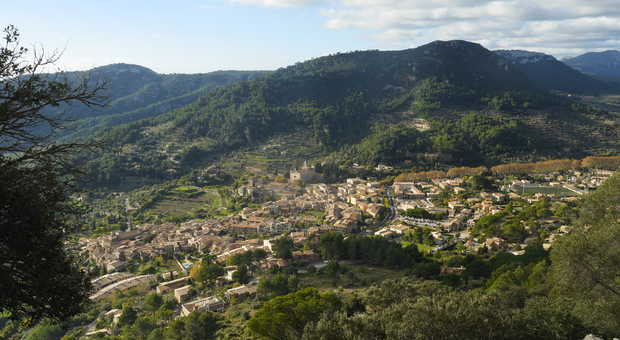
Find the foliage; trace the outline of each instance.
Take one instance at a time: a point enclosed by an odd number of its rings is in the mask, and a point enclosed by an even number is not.
[[[234,254],[227,259],[227,265],[241,266],[243,265],[247,266],[251,264],[255,261],[260,261],[266,258],[267,254],[265,250],[261,249],[251,250],[246,252]]]
[[[459,177],[472,176],[481,175],[487,172],[488,170],[486,167],[482,166],[480,167],[461,167],[451,168],[448,170],[446,175],[449,177]]]
[[[4,29],[4,45],[0,47],[0,228],[0,260],[0,279],[2,286],[0,293],[0,311],[9,311],[12,317],[34,322],[44,317],[65,319],[78,312],[88,296],[89,282],[74,262],[64,245],[66,234],[74,228],[67,221],[73,209],[67,204],[69,191],[69,172],[63,166],[67,156],[83,146],[76,144],[50,143],[49,133],[59,122],[43,113],[44,108],[75,102],[91,105],[97,103],[99,86],[91,87],[85,80],[74,85],[62,77],[52,78],[40,74],[40,69],[54,63],[58,58],[57,54],[47,57],[39,50],[32,61],[26,61],[28,50],[19,44],[19,32],[13,26]]]
[[[402,281],[387,281],[368,290],[366,301],[368,307],[365,312],[350,315],[340,312],[326,314],[319,320],[306,325],[303,339],[325,339],[324,334],[330,339],[383,339],[387,340],[422,339],[564,339],[582,338],[588,332],[584,325],[568,311],[570,301],[563,299],[551,299],[544,297],[535,297],[520,305],[510,295],[498,294],[486,294],[478,290],[464,291],[452,290],[437,284],[421,283]]]
[[[505,91],[495,96],[483,98],[482,101],[487,103],[487,106],[491,109],[496,111],[513,112],[522,112],[528,109],[538,108],[561,103],[559,99],[551,96],[546,96],[543,94],[530,91],[525,92],[523,91]]]
[[[136,309],[129,305],[124,305],[118,322],[120,326],[131,325],[137,320],[138,316],[138,312]]]
[[[81,72],[65,72],[66,77],[71,80],[86,76],[90,82],[105,81],[107,85],[101,94],[106,96],[106,106],[95,109],[80,105],[59,108],[52,111],[63,111],[63,116],[71,120],[66,124],[67,128],[60,133],[63,140],[71,140],[94,135],[111,128],[139,120],[158,116],[176,108],[190,104],[209,91],[218,87],[264,75],[269,72],[251,71],[219,71],[202,74],[158,74],[149,69],[137,65],[119,64],[113,64]]]
[[[580,206],[580,217],[579,222],[569,234],[561,238],[554,246],[552,252],[552,271],[555,284],[556,294],[573,298],[576,302],[574,310],[581,314],[588,325],[604,330],[608,334],[618,334],[620,327],[618,312],[620,304],[620,273],[618,263],[620,263],[620,210],[618,204],[620,197],[620,175],[617,173],[595,192],[584,199]]]
[[[458,120],[437,122],[434,126],[431,138],[433,151],[449,157],[453,163],[468,165],[469,164],[479,164],[491,161],[496,161],[509,154],[514,155],[523,153],[538,146],[545,148],[538,136],[534,135],[519,120],[491,116],[480,113],[472,112],[462,116]]]
[[[562,159],[528,163],[513,163],[498,165],[491,168],[491,172],[502,175],[516,175],[538,173],[545,173],[578,169],[582,168],[591,169],[606,169],[615,170],[620,167],[620,156],[611,156],[607,157],[599,156],[590,156],[580,160]]]
[[[205,284],[211,284],[219,277],[225,274],[224,268],[220,265],[216,263],[203,263],[205,262],[194,265],[190,270],[190,275],[195,282],[199,282]]]
[[[285,295],[293,292],[297,291],[299,283],[298,277],[294,275],[290,275],[283,273],[276,273],[276,274],[269,276],[261,278],[258,285],[257,295],[264,300],[268,300],[277,296]]]
[[[500,237],[509,241],[519,243],[523,241],[528,234],[525,228],[526,225],[531,233],[537,233],[539,226],[539,219],[552,216],[551,204],[546,198],[528,206],[524,207],[515,203],[510,203],[500,212],[480,218],[476,223],[474,227],[474,231],[487,237]]]
[[[238,267],[238,268],[232,275],[232,279],[236,282],[241,284],[245,284],[249,282],[251,278],[248,268],[246,265],[242,265]]]
[[[212,337],[219,327],[217,323],[218,319],[213,313],[207,312],[193,312],[186,317],[173,320],[163,331],[163,338],[166,339],[195,340],[208,339]]]
[[[411,106],[412,111],[428,112],[439,109],[444,105],[451,105],[469,103],[479,100],[473,88],[464,86],[460,86],[447,80],[442,81],[435,77],[431,77],[423,80],[418,83],[413,92],[414,101]]]
[[[154,292],[147,294],[144,298],[144,308],[150,311],[155,311],[158,309],[163,305],[164,301],[161,295],[158,294]]]
[[[374,127],[373,132],[359,143],[354,145],[340,153],[341,161],[345,161],[356,162],[364,164],[376,164],[381,163],[394,164],[398,164],[416,157],[416,154],[426,151],[428,148],[428,138],[415,128],[398,125],[393,127],[378,126]]]
[[[422,208],[415,208],[411,209],[408,209],[401,212],[404,216],[416,218],[426,219],[437,220],[441,220],[445,218],[446,217],[446,213],[431,213],[426,210]]]
[[[338,259],[359,261],[365,263],[373,265],[378,265],[390,267],[403,268],[410,266],[420,260],[420,255],[416,246],[414,245],[403,247],[382,237],[374,237],[353,235],[344,240],[340,233],[331,232],[321,236],[320,243],[318,247],[319,252],[324,259]]]
[[[479,175],[474,175],[470,177],[469,177],[466,182],[473,190],[478,191],[495,190],[496,188],[491,178],[485,176]]]
[[[315,289],[311,288],[306,288],[297,292],[275,298],[266,302],[248,322],[249,328],[256,334],[266,339],[278,340],[295,339],[300,339],[305,326],[310,322],[318,320],[323,313],[333,311],[339,308],[341,303],[339,299],[332,293],[322,293]]]
[[[620,156],[600,157],[591,156],[584,158],[581,162],[581,166],[585,168],[606,169],[615,170],[620,168]]]
[[[436,170],[431,171],[427,171],[414,173],[403,173],[399,175],[394,178],[394,182],[408,182],[416,180],[426,180],[431,179],[446,178],[446,173],[442,171]]]
[[[23,340],[58,340],[64,335],[65,331],[61,327],[61,326],[57,324],[44,323],[39,325],[28,331]]]
[[[283,259],[288,259],[292,258],[292,252],[294,247],[294,243],[292,239],[288,236],[284,236],[274,240],[272,246],[273,251],[276,257]]]
[[[579,168],[579,161],[567,159],[561,160],[553,160],[529,163],[513,163],[498,165],[491,168],[491,171],[496,174],[505,175],[527,174],[536,173],[543,173],[566,170],[570,170]]]

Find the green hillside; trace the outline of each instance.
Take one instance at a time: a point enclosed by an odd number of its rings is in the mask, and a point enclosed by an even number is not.
[[[207,93],[191,104],[154,117],[123,125],[98,135],[109,147],[101,154],[85,156],[79,160],[94,174],[89,180],[96,185],[114,186],[130,182],[139,185],[176,178],[194,169],[220,161],[230,152],[257,148],[269,138],[303,132],[306,136],[306,144],[315,146],[318,151],[313,157],[318,159],[329,154],[335,163],[359,162],[370,164],[381,162],[418,165],[495,163],[507,159],[530,159],[585,154],[584,146],[607,148],[606,140],[618,127],[598,126],[606,112],[590,111],[565,99],[540,90],[528,80],[527,76],[503,58],[477,44],[461,41],[438,41],[413,49],[398,51],[367,51],[333,55],[315,59],[278,70],[266,76],[225,86]],[[409,128],[412,118],[428,120],[429,128],[425,131]],[[592,138],[597,129],[605,130],[596,138]]]
[[[91,84],[104,83],[104,88],[100,93],[104,98],[105,105],[100,107],[89,107],[82,105],[63,106],[50,110],[49,114],[61,115],[67,122],[64,129],[60,131],[60,137],[65,140],[86,136],[91,136],[100,131],[122,124],[156,116],[174,109],[191,103],[212,88],[227,85],[238,81],[247,80],[266,73],[257,71],[219,71],[202,74],[159,74],[142,66],[126,64],[111,64],[86,71],[62,73],[70,80],[87,79]]]

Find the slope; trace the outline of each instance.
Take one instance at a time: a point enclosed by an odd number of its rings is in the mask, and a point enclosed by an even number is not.
[[[565,59],[562,61],[571,67],[584,73],[600,77],[604,79],[613,80],[620,82],[620,51],[612,50],[601,52],[591,52],[572,58]]]
[[[65,139],[72,139],[82,136],[89,136],[99,131],[121,124],[155,116],[192,102],[212,88],[229,84],[237,81],[246,80],[264,73],[256,71],[219,71],[203,74],[158,74],[151,70],[142,66],[126,64],[112,64],[87,71],[69,72],[61,74],[71,80],[87,79],[92,84],[101,82],[105,83],[105,87],[101,94],[105,99],[106,105],[102,107],[88,107],[84,105],[76,105],[60,107],[47,113],[59,115],[68,121],[60,136]]]
[[[499,50],[494,52],[503,57],[518,69],[527,75],[528,79],[537,87],[544,90],[555,90],[574,93],[593,93],[610,90],[609,85],[601,81],[595,79],[567,66],[553,57],[542,53],[518,50]]]
[[[510,157],[539,157],[556,153],[583,152],[581,144],[560,143],[552,136],[560,132],[534,129],[521,117],[529,117],[542,127],[550,120],[575,120],[561,131],[575,131],[571,124],[594,124],[582,119],[566,100],[537,89],[515,65],[477,44],[461,41],[438,41],[413,49],[398,51],[366,51],[332,55],[315,59],[278,70],[267,76],[225,86],[209,92],[193,103],[156,117],[123,125],[99,135],[110,147],[104,154],[85,156],[80,160],[97,175],[91,182],[105,186],[124,185],[128,180],[140,184],[177,178],[194,170],[225,159],[228,153],[260,149],[269,138],[303,133],[307,145],[315,150],[315,159],[334,152],[349,150],[360,142],[366,143],[367,138],[398,125],[406,126],[409,122],[400,118],[402,112],[411,111],[413,116],[424,117],[430,121],[431,129],[418,135],[409,129],[402,138],[378,138],[386,144],[372,153],[403,153],[412,157],[364,157],[370,163],[386,159],[393,162],[420,161],[429,166],[438,163],[465,164],[475,162],[493,163]],[[394,121],[384,128],[372,126],[387,117]],[[471,110],[479,113],[465,116]]]

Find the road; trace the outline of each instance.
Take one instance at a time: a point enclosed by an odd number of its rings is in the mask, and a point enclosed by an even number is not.
[[[391,187],[386,185],[385,187],[386,195],[388,199],[390,207],[390,212],[383,220],[383,221],[378,225],[383,226],[397,217],[397,214],[396,205],[393,193]]]

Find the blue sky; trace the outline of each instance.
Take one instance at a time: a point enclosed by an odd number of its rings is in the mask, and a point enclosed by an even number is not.
[[[55,0],[21,0],[4,3],[0,12],[1,25],[14,24],[22,33],[22,40],[26,45],[37,44],[49,49],[65,49],[59,66],[66,70],[85,69],[117,62],[140,64],[162,73],[188,73],[207,72],[220,69],[275,69],[314,57],[342,51],[373,49],[398,49],[412,47],[435,40],[464,39],[478,42],[489,48],[518,48],[546,52],[558,56],[573,55],[592,50],[620,49],[620,8],[615,0],[548,0],[544,2],[529,0],[484,1],[480,0],[180,0],[173,1],[153,0]]]
[[[110,63],[121,62],[140,64],[163,73],[187,73],[206,72],[221,69],[274,69],[317,56],[340,51],[371,48],[375,45],[354,29],[334,30],[323,27],[323,19],[317,11],[310,8],[270,8],[217,1],[182,0],[172,1],[151,0],[51,1],[20,0],[3,4],[0,19],[3,25],[14,24],[22,32],[22,41],[28,45],[35,43],[49,49],[66,49],[59,65],[66,69],[86,69]]]

